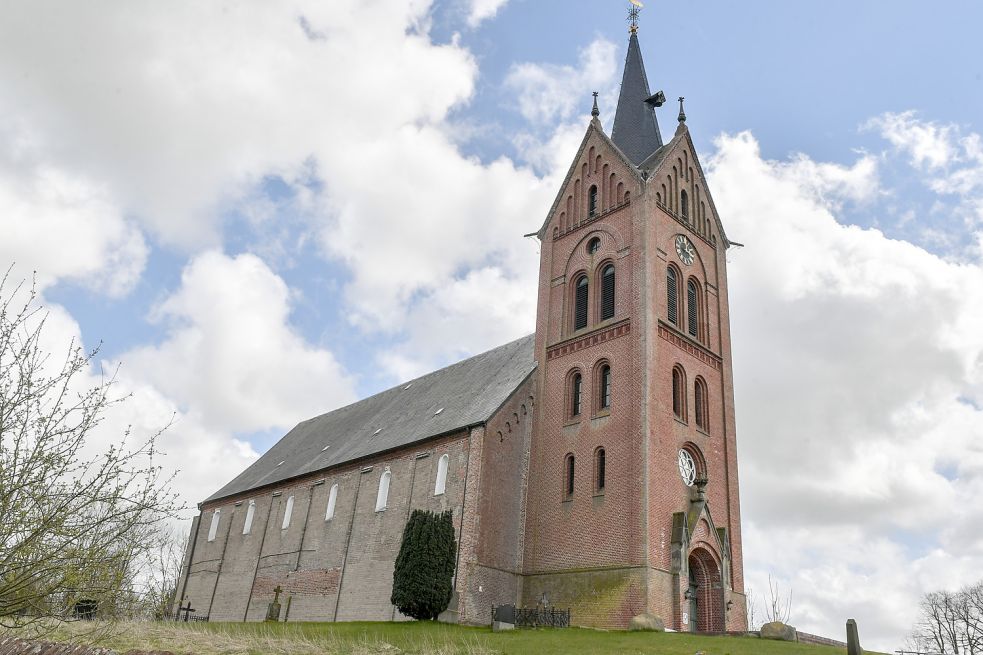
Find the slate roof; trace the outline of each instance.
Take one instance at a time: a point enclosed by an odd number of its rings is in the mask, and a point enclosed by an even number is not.
[[[640,164],[663,144],[656,117],[654,106],[645,101],[651,96],[647,77],[645,71],[637,35],[632,32],[629,42],[619,99],[611,136],[612,140],[618,147],[636,166]]]
[[[248,468],[205,501],[209,502],[376,454],[405,446],[439,435],[486,422],[536,367],[534,359],[534,335],[530,335],[338,409],[300,423]]]

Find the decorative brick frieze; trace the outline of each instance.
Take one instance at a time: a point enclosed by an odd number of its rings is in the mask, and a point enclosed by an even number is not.
[[[660,337],[670,343],[718,371],[722,369],[722,360],[719,356],[703,347],[695,344],[687,338],[682,336],[670,328],[660,321],[658,329],[658,333]]]
[[[584,348],[601,343],[607,342],[630,333],[630,319],[625,319],[612,325],[599,329],[587,334],[555,344],[547,349],[547,360],[552,360],[559,357],[582,350]]]

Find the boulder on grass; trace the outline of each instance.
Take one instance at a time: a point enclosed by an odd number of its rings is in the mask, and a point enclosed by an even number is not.
[[[793,642],[797,642],[797,633],[795,628],[778,621],[762,624],[760,631],[760,637],[766,639],[779,640]]]
[[[659,617],[652,614],[644,613],[632,617],[629,624],[629,631],[654,631],[661,632],[665,631],[665,626],[663,620]]]

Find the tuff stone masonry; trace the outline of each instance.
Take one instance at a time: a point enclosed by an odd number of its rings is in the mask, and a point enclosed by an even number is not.
[[[193,524],[178,590],[181,599],[212,620],[259,621],[280,586],[284,621],[405,620],[389,602],[394,562],[410,509],[452,510],[458,543],[454,598],[444,620],[489,624],[492,604],[570,607],[574,624],[626,629],[633,616],[653,613],[670,628],[687,632],[746,629],[738,487],[734,400],[725,251],[730,245],[715,209],[680,106],[677,130],[664,144],[655,112],[665,95],[650,93],[634,26],[612,136],[604,134],[596,104],[580,148],[537,236],[542,244],[535,334],[298,425],[246,471],[202,503]]]

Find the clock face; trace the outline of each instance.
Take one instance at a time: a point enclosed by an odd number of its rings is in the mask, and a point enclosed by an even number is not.
[[[694,247],[687,237],[683,235],[677,235],[675,239],[675,245],[677,254],[682,262],[687,266],[693,263],[696,255]]]

